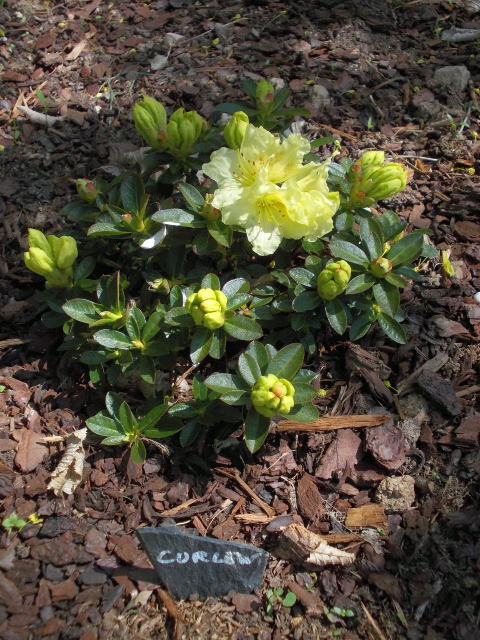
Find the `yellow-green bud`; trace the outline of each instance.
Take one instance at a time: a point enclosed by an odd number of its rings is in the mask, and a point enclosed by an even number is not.
[[[272,84],[265,79],[261,79],[256,86],[256,90],[255,94],[257,107],[261,109],[269,106],[273,100],[274,92],[274,88]]]
[[[164,150],[167,133],[167,117],[165,109],[162,104],[153,98],[145,96],[143,100],[135,104],[132,111],[136,130],[151,147],[156,150]]]
[[[253,386],[251,393],[251,399],[253,406],[258,413],[268,418],[272,417],[278,413],[287,414],[291,411],[295,403],[294,399],[295,389],[291,382],[285,379],[280,379],[273,374],[268,374],[264,376],[260,376]]]
[[[381,278],[391,272],[392,268],[392,262],[386,258],[380,257],[370,263],[370,272],[376,277]]]
[[[29,229],[29,250],[24,253],[24,261],[27,268],[37,274],[43,276],[46,280],[47,287],[54,288],[70,288],[73,284],[73,265],[77,257],[78,253],[77,247],[75,239],[69,236],[58,237],[50,235],[46,236],[40,231],[33,229]]]
[[[195,293],[191,294],[186,300],[185,307],[192,317],[196,326],[202,326],[210,330],[215,330],[223,326],[225,322],[225,311],[227,303],[227,299],[223,292],[209,288],[204,288]]]
[[[167,147],[169,152],[176,157],[182,159],[187,157],[193,150],[195,144],[206,129],[208,125],[206,121],[195,111],[185,112],[183,108],[178,108],[170,117],[167,127]]]
[[[351,276],[351,267],[345,260],[338,260],[340,261],[330,263],[319,273],[317,280],[317,292],[321,298],[328,301],[332,300],[345,291]]]
[[[351,186],[349,202],[350,207],[368,207],[380,200],[386,199],[404,189],[408,179],[408,171],[404,166],[398,163],[379,163],[384,157],[384,152],[366,152],[351,168],[349,175]]]
[[[223,135],[228,146],[232,149],[236,150],[240,148],[246,131],[247,126],[249,123],[249,118],[247,114],[242,111],[236,111],[233,115],[223,130]]]
[[[88,179],[80,178],[75,181],[77,193],[81,199],[88,203],[94,202],[96,198],[101,192],[95,185],[93,181]]]

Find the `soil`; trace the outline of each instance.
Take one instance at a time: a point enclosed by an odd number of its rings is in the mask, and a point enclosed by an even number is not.
[[[149,2],[4,0],[0,15],[0,66],[2,85],[0,100],[0,252],[0,470],[1,520],[14,511],[22,518],[36,512],[44,523],[30,524],[17,534],[0,530],[0,636],[6,640],[124,638],[273,640],[306,638],[468,640],[479,638],[479,440],[478,387],[480,308],[473,296],[480,287],[480,226],[478,216],[478,106],[480,79],[478,40],[452,42],[441,38],[449,29],[480,29],[473,2],[374,1],[273,2],[160,0]],[[238,455],[238,435],[207,450],[181,450],[172,440],[166,454],[152,449],[143,467],[126,464],[124,450],[88,444],[82,485],[70,497],[56,498],[46,485],[62,454],[61,446],[41,438],[74,432],[103,404],[102,394],[89,386],[81,370],[58,357],[59,334],[42,326],[33,296],[39,281],[22,266],[28,226],[55,233],[65,226],[58,212],[74,195],[74,178],[99,175],[125,160],[127,152],[142,146],[130,118],[132,104],[145,93],[161,100],[169,111],[180,106],[211,116],[216,103],[243,99],[241,79],[263,77],[292,90],[291,106],[307,106],[312,115],[296,125],[311,138],[333,136],[341,142],[343,154],[357,158],[366,149],[381,149],[413,170],[408,189],[387,203],[414,228],[429,230],[431,242],[439,249],[450,249],[455,276],[446,278],[437,258],[423,263],[424,283],[407,289],[403,298],[409,342],[399,348],[375,332],[356,345],[330,340],[321,345],[315,361],[327,396],[318,401],[323,414],[341,416],[390,412],[396,420],[384,426],[305,434],[286,431],[272,433],[261,452],[250,459]],[[254,593],[172,603],[165,592],[147,578],[150,565],[133,534],[139,526],[157,526],[172,508],[176,524],[220,539],[246,542],[272,550],[262,587]],[[335,545],[356,554],[354,565],[313,568],[274,555],[278,534],[267,516],[235,479],[217,468],[238,469],[241,478],[274,512],[320,535],[350,534],[350,541]],[[266,606],[269,589],[293,590],[298,600],[292,607]],[[34,122],[21,111],[21,106],[64,119],[49,127]],[[442,365],[434,374],[418,375],[421,364],[443,355]],[[436,70],[457,66],[442,83]]]

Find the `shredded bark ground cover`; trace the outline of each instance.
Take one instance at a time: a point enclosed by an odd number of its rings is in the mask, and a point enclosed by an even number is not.
[[[128,638],[222,638],[274,640],[310,638],[468,640],[479,638],[479,441],[478,384],[480,309],[473,296],[480,287],[480,240],[478,176],[479,22],[477,2],[346,2],[188,2],[184,0],[60,2],[4,0],[0,16],[1,36],[0,155],[0,368],[0,517],[36,515],[44,521],[10,533],[0,531],[0,636],[6,640]],[[308,107],[313,115],[298,125],[309,138],[329,136],[340,140],[344,154],[356,158],[364,149],[381,149],[413,170],[409,188],[387,203],[413,228],[431,230],[430,241],[439,249],[450,249],[455,275],[447,279],[436,259],[422,265],[423,283],[404,290],[409,342],[399,348],[375,332],[354,345],[321,335],[314,362],[327,395],[318,401],[324,418],[312,428],[281,422],[258,455],[247,457],[235,433],[228,441],[182,450],[172,441],[164,453],[152,449],[143,466],[129,465],[121,448],[102,448],[87,438],[82,483],[71,496],[57,497],[47,485],[65,450],[63,437],[85,426],[83,421],[103,406],[102,394],[89,387],[83,371],[55,351],[62,338],[40,324],[40,310],[32,297],[40,281],[22,266],[27,226],[55,233],[63,228],[57,211],[73,196],[73,179],[115,171],[141,143],[131,123],[131,106],[144,93],[159,98],[170,110],[181,105],[210,117],[216,103],[242,99],[241,79],[262,77],[292,90],[291,105]],[[151,567],[133,532],[140,527],[168,521],[205,535],[258,545],[271,552],[262,588],[251,593],[176,602],[151,579]],[[323,541],[334,546],[338,556],[320,560]],[[281,605],[289,590],[297,597],[294,606]],[[188,367],[179,362],[176,373],[179,377]],[[282,597],[272,598],[273,589],[284,589]],[[306,561],[317,548],[316,565]]]

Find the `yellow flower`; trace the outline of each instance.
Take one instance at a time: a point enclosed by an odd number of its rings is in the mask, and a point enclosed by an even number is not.
[[[309,140],[295,133],[282,142],[263,128],[248,125],[239,150],[222,148],[212,153],[211,161],[203,166],[204,173],[218,183],[211,205],[220,210],[223,222],[228,225],[236,225],[244,228],[255,252],[260,255],[269,255],[275,251],[283,238],[299,239],[303,237],[317,239],[332,230],[332,218],[339,205],[339,196],[337,192],[329,192],[326,182],[329,161],[321,164],[313,163],[302,165],[303,158],[310,148]]]

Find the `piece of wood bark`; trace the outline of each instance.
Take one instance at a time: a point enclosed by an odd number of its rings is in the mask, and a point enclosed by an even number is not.
[[[319,419],[311,423],[305,424],[290,420],[282,420],[277,423],[277,430],[281,432],[294,430],[297,431],[318,432],[349,428],[373,427],[382,425],[392,418],[390,414],[368,414],[366,415],[326,416]]]
[[[344,525],[348,528],[365,527],[381,528],[387,531],[388,525],[383,505],[371,503],[358,507],[352,508],[347,511]]]
[[[227,477],[236,481],[237,483],[252,499],[268,516],[275,516],[276,514],[275,510],[262,500],[247,484],[238,474],[239,473],[231,469],[225,468],[216,468],[215,471]]]

